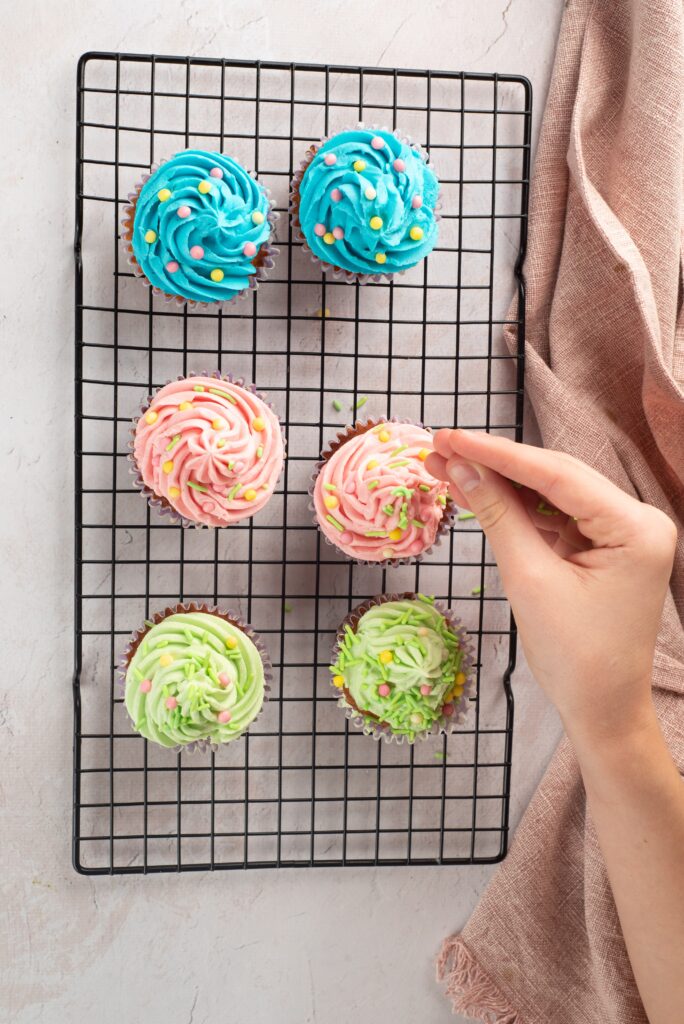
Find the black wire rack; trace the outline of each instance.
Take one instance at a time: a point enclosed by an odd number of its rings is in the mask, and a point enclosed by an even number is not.
[[[76,339],[76,446],[74,752],[74,866],[81,873],[102,874],[259,867],[483,863],[500,860],[507,850],[513,711],[510,677],[515,661],[515,630],[490,552],[475,520],[465,518],[422,564],[387,570],[346,563],[312,526],[306,490],[313,465],[324,443],[351,420],[364,397],[363,414],[490,430],[520,439],[523,407],[524,288],[520,269],[525,251],[530,151],[531,87],[525,77],[89,52],[79,61],[77,90],[75,335]],[[226,530],[182,530],[157,517],[132,487],[126,457],[131,420],[145,396],[177,375],[217,369],[243,376],[268,392],[288,435],[288,461],[277,493],[256,518]],[[129,271],[118,236],[127,194],[155,162],[188,147],[227,151],[257,173],[279,208],[277,266],[257,292],[222,312],[172,307],[154,297]],[[288,184],[310,142],[359,122],[400,130],[429,151],[441,181],[443,205],[439,247],[417,267],[393,281],[359,287],[327,281],[292,237],[287,215]],[[269,648],[276,674],[271,699],[247,737],[206,755],[169,752],[133,734],[117,687],[116,665],[130,633],[155,611],[190,599],[234,609],[255,626]],[[454,607],[477,642],[478,694],[459,733],[407,746],[377,742],[350,726],[330,689],[327,666],[336,626],[352,606],[375,594],[399,591],[430,592]],[[510,352],[502,339],[505,325],[517,328],[517,351]],[[518,320],[506,320],[509,301],[517,290]]]

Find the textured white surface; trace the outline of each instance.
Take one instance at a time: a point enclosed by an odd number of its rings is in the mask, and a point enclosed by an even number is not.
[[[216,4],[83,0],[60,6],[29,0],[9,10],[3,39],[2,90],[7,148],[2,169],[2,218],[6,249],[2,325],[3,383],[3,480],[12,482],[12,499],[4,503],[2,539],[5,685],[0,709],[3,743],[2,802],[4,935],[1,1019],[22,1024],[76,1021],[212,1024],[225,1019],[253,1024],[335,1024],[419,1020],[429,1024],[455,1020],[433,980],[433,959],[443,937],[463,925],[492,873],[488,868],[300,870],[136,878],[81,878],[70,867],[72,578],[72,272],[75,62],[82,51],[94,49],[526,73],[535,87],[535,136],[547,85],[563,0],[547,0],[542,9],[532,0],[489,0],[485,5],[453,0],[423,6],[403,0],[388,4],[257,0]],[[559,735],[556,719],[521,666],[514,679],[517,705],[511,822],[518,822]]]

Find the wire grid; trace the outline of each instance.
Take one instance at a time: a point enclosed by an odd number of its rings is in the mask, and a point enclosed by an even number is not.
[[[473,519],[461,522],[421,565],[385,570],[346,563],[312,525],[306,489],[323,444],[355,416],[356,401],[366,395],[363,414],[485,429],[521,437],[524,297],[520,268],[525,246],[532,91],[526,79],[508,76],[95,53],[83,55],[78,67],[76,197],[76,582],[74,797],[74,866],[90,874],[281,866],[468,863],[499,861],[507,846],[513,707],[509,681],[515,658],[515,631],[484,536]],[[131,420],[148,393],[180,374],[217,369],[243,376],[268,392],[288,435],[288,461],[277,493],[255,519],[225,530],[183,530],[156,516],[132,487],[126,459]],[[227,151],[256,172],[277,201],[279,258],[265,285],[222,313],[167,306],[132,276],[118,240],[123,203],[150,165],[188,147]],[[287,214],[288,183],[309,143],[358,122],[398,129],[429,150],[443,186],[440,245],[422,264],[394,281],[358,287],[327,281],[291,235]],[[133,734],[117,685],[116,666],[130,633],[154,612],[190,599],[234,609],[255,626],[269,649],[276,674],[271,700],[247,737],[206,755],[170,752]],[[430,592],[454,606],[476,640],[479,683],[466,724],[453,737],[433,737],[412,747],[375,741],[352,727],[336,704],[327,669],[336,626],[352,606],[379,592]],[[501,337],[506,322],[518,327],[518,352],[510,354]],[[506,321],[506,309],[517,287],[520,320]]]

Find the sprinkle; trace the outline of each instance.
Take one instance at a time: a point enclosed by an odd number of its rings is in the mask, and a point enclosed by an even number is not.
[[[451,703],[447,703],[442,706],[442,714],[446,717],[451,717],[454,712],[454,705]]]
[[[217,442],[217,448],[223,448],[226,444],[226,438],[219,438]],[[229,468],[231,468],[231,466],[229,463]]]
[[[400,158],[396,158],[393,163],[393,169],[399,173],[403,172],[405,169],[405,162]]]
[[[431,489],[429,485],[425,484],[419,484],[419,489],[424,492],[429,492]]]
[[[342,403],[337,399],[333,399],[332,402],[333,408],[338,412],[342,410]]]
[[[314,225],[314,234],[319,237],[323,237],[326,232],[325,225],[319,222]]]
[[[140,683],[139,688],[141,692],[146,693],[150,692],[152,688],[152,682],[148,679],[143,679]]]
[[[265,218],[263,214],[259,211],[254,211],[251,216],[252,222],[257,225],[263,224]]]
[[[157,235],[155,231],[150,229],[145,232],[144,238],[145,242],[151,244],[155,242],[157,238]]]
[[[213,282],[219,283],[223,280],[224,276],[224,272],[219,268],[214,268],[210,273],[210,277]]]
[[[333,166],[337,161],[337,157],[335,153],[329,152],[324,155],[324,163],[328,166]]]
[[[177,701],[175,697],[171,696],[166,698],[165,703],[166,708],[170,710],[174,710],[177,706]]]
[[[180,494],[180,489],[174,486],[170,486],[168,491],[169,497],[173,499],[177,498]]]
[[[334,686],[341,689],[344,685],[345,679],[344,681],[344,676],[337,674],[332,677],[332,682]]]
[[[150,424],[154,424],[158,418],[158,413],[153,410],[149,410],[145,415],[145,419],[146,423]]]
[[[390,504],[386,504],[388,505],[383,506],[382,510],[386,515],[391,516],[394,514],[394,506]]]
[[[173,656],[169,653],[165,653],[160,656],[159,661],[160,666],[165,668],[171,665],[174,660]]]
[[[420,693],[424,696],[428,696],[432,691],[432,687],[427,684],[423,684],[420,688]]]
[[[390,687],[387,683],[382,683],[378,688],[378,695],[382,697],[386,697],[390,695],[391,691]]]
[[[417,456],[421,461],[425,461],[430,453],[431,452],[427,449],[423,448],[419,452]]]
[[[339,532],[344,532],[344,527],[335,517],[330,514],[326,515],[326,520],[334,526]]]
[[[255,500],[257,496],[257,492],[252,488],[250,488],[245,491],[243,495],[243,499],[250,502]]]
[[[204,392],[206,388],[202,385],[196,385],[194,386],[193,387],[193,391],[198,392]]]
[[[232,715],[230,711],[226,709],[220,712],[217,717],[218,722],[222,724],[228,723],[231,719]]]
[[[394,551],[393,549],[388,547],[388,548],[383,549],[382,553],[384,558],[390,558],[394,555]]]
[[[368,400],[368,396],[361,396],[356,402],[354,406],[355,409],[358,409],[364,406]]]
[[[184,219],[191,215],[191,211],[190,207],[186,205],[182,205],[176,210],[178,218]]]
[[[415,226],[411,228],[409,233],[412,240],[416,241],[420,241],[423,237],[423,231],[419,226]]]
[[[379,264],[384,264],[387,258],[386,254],[381,252],[377,252],[375,256],[375,261]]]
[[[169,451],[181,440],[181,435],[177,433],[166,446],[164,450]]]
[[[370,459],[366,466],[366,469],[370,471],[378,466],[378,460],[374,459]]]
[[[381,136],[377,135],[372,138],[371,143],[372,148],[378,150],[383,148],[385,144],[384,140]]]
[[[334,226],[332,233],[336,240],[340,240],[344,239],[344,232],[343,228],[339,226]]]
[[[240,489],[242,485],[238,483],[233,486],[233,488],[228,492],[227,497],[228,500],[233,500],[236,496]]]
[[[198,190],[201,194],[207,194],[211,191],[212,183],[206,180],[202,180],[197,186]]]
[[[209,490],[207,487],[193,481],[188,481],[187,486],[198,491],[205,493]]]
[[[336,203],[340,201],[343,197],[341,190],[338,188],[334,188],[330,193],[330,197],[332,201]]]
[[[470,512],[462,512],[457,517],[458,521],[465,521],[470,520],[476,518],[474,513]]]
[[[366,163],[363,159],[359,159],[354,162],[353,167],[354,170],[360,173],[366,168]]]
[[[335,509],[339,506],[339,502],[338,498],[334,495],[327,495],[323,498],[325,507],[331,510]]]
[[[327,244],[330,245],[334,244],[335,240],[335,235],[331,232],[326,232],[323,237],[323,241]]]
[[[329,307],[325,307],[325,309],[319,308],[316,311],[315,315],[319,318],[328,318],[332,315]]]
[[[483,588],[479,586],[475,587],[471,590],[471,595],[476,596],[480,595],[482,592]]]
[[[226,638],[225,643],[226,648],[232,650],[238,647],[238,642],[236,638],[230,636]]]
[[[257,459],[261,459],[263,455],[263,446],[259,445],[256,450],[256,457]]]
[[[167,474],[171,473],[174,467],[174,464],[172,460],[168,460],[163,463],[162,467],[163,473]]]
[[[196,260],[201,260],[204,256],[205,252],[202,246],[199,245],[195,245],[190,248],[189,252],[191,257]]]
[[[218,167],[213,167],[209,172],[210,176],[216,178],[221,179],[223,176],[223,170]]]
[[[394,656],[390,650],[383,650],[378,655],[379,659],[382,664],[388,664],[394,661]]]
[[[368,490],[372,490],[379,486],[380,481],[378,480],[372,480],[367,486]]]
[[[401,528],[394,528],[389,534],[389,539],[395,542],[401,539],[403,532]]]
[[[227,688],[231,685],[231,680],[229,676],[226,672],[222,672],[218,674],[218,679],[219,685],[223,688]]]
[[[254,242],[248,240],[243,247],[243,254],[249,258],[254,257],[257,251],[257,248]]]
[[[252,422],[252,427],[254,431],[258,432],[262,432],[265,428],[265,421],[260,417],[256,417]]]
[[[225,421],[218,417],[212,420],[212,428],[215,430],[222,430],[225,426]]]
[[[375,199],[377,195],[376,190],[370,185],[365,191],[364,195],[367,200],[371,201]]]
[[[442,751],[435,751],[434,756],[435,759],[438,759],[443,760],[445,757],[445,753]]]
[[[293,607],[291,603],[287,601],[285,601],[283,605],[283,609],[285,613],[290,613],[293,611]]]
[[[408,445],[405,444],[401,445],[396,449],[390,453],[390,457],[393,457],[399,454],[408,448]]]
[[[171,198],[172,192],[167,188],[163,188],[156,194],[160,202],[164,202]]]
[[[209,393],[223,398],[227,400],[232,404],[236,405],[237,403],[236,399],[229,393],[216,389],[210,388]]]
[[[454,681],[457,686],[461,687],[465,684],[466,680],[466,676],[464,672],[459,672],[456,676]]]
[[[536,510],[538,513],[547,516],[555,516],[560,514],[558,509],[554,507],[549,505],[542,499],[538,504]]]
[[[425,527],[425,523],[421,521],[416,519],[412,519],[411,522],[413,526],[419,529],[421,529]]]
[[[337,489],[336,485],[328,483],[323,483],[323,489],[330,491],[336,491]]]
[[[170,273],[174,273],[178,271],[180,265],[176,261],[172,260],[167,262],[165,269]]]
[[[389,441],[391,435],[387,430],[383,429],[378,435],[378,438],[381,443],[385,443]]]
[[[447,503],[447,498],[443,495],[438,495],[437,499],[436,499],[438,504],[439,504],[443,507],[445,507]]]
[[[398,460],[387,464],[389,468],[395,468],[407,465],[409,464],[409,460]]]
[[[381,217],[376,215],[370,218],[369,223],[370,228],[374,230],[380,230],[383,225],[383,221]]]
[[[415,194],[412,198],[411,204],[412,208],[417,209],[421,208],[423,204],[422,196]]]
[[[375,531],[369,531],[365,533],[365,536],[370,538],[374,537],[383,538],[387,537],[387,531],[377,530]]]

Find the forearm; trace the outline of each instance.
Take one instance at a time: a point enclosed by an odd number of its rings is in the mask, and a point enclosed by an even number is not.
[[[626,737],[598,737],[586,728],[568,730],[579,761],[587,794],[589,812],[598,834],[634,975],[651,1024],[673,1024],[675,1009],[684,1006],[684,973],[681,959],[684,941],[684,784],[673,762],[659,728],[654,711],[649,704],[642,723]]]

